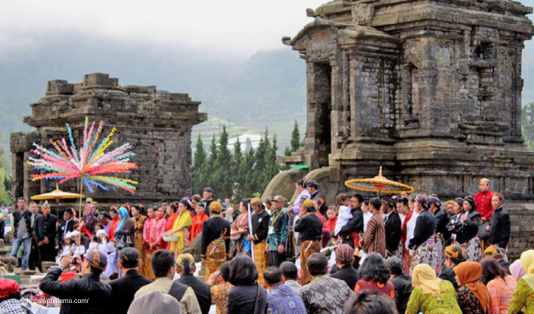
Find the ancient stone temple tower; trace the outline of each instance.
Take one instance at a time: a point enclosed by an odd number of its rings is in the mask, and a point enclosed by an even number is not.
[[[120,86],[117,78],[109,78],[108,74],[95,73],[84,76],[83,83],[71,84],[62,80],[48,81],[45,97],[41,98],[38,103],[31,104],[33,114],[24,118],[24,122],[37,129],[29,133],[12,133],[10,141],[13,158],[14,197],[23,196],[27,199],[33,195],[52,191],[56,183],[43,181],[31,182],[30,175],[36,171],[27,162],[33,142],[50,147],[50,139],[59,139],[67,136],[65,123],[70,123],[76,141],[83,137],[83,126],[86,115],[92,121],[105,121],[104,134],[108,134],[112,127],[118,128],[114,140],[116,144],[130,142],[136,155],[133,159],[140,167],[127,176],[139,182],[137,192],[132,196],[128,192],[95,190],[95,195],[84,191],[85,195],[95,198],[99,203],[110,204],[121,204],[125,202],[147,204],[172,196],[176,197],[191,194],[191,131],[193,126],[207,120],[207,114],[198,112],[199,102],[190,100],[189,95],[157,90],[155,86]],[[61,190],[76,192],[77,188],[73,182],[61,186]]]
[[[308,164],[313,172],[305,174],[323,181],[333,193],[344,190],[343,183],[346,179],[373,177],[383,165],[385,177],[411,185],[419,192],[434,192],[443,197],[477,193],[478,179],[488,177],[492,182],[492,190],[503,192],[508,199],[525,200],[534,198],[534,152],[523,147],[521,135],[521,93],[524,85],[521,76],[521,60],[524,41],[530,39],[534,31],[533,23],[525,16],[533,10],[516,1],[502,0],[399,0],[334,0],[306,13],[314,20],[292,38],[284,37],[283,42],[299,52],[307,67],[307,102],[308,108],[307,135],[303,149],[281,160],[287,164]]]

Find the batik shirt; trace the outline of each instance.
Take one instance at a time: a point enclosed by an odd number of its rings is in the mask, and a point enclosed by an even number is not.
[[[344,305],[347,299],[355,293],[348,287],[345,281],[329,277],[327,275],[323,276],[317,277],[310,283],[302,287],[301,292],[301,296],[308,313],[321,314],[323,313],[342,314]]]
[[[277,285],[273,290],[269,292],[268,297],[268,305],[267,314],[279,314],[292,313],[297,314],[306,313],[305,307],[301,297],[288,286],[286,285]]]
[[[224,283],[216,285],[210,287],[211,295],[211,302],[216,305],[217,314],[227,314],[227,297],[229,292],[234,286],[228,282],[224,282]]]
[[[276,212],[272,212],[269,223],[268,235],[266,240],[269,245],[269,251],[277,251],[280,244],[285,246],[287,239],[288,235],[289,219],[288,215],[282,209]]]

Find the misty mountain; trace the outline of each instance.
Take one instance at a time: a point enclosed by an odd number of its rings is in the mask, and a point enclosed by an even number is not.
[[[184,47],[180,49],[159,45],[147,45],[62,34],[41,40],[42,44],[16,52],[4,53],[0,50],[0,104],[2,111],[0,118],[0,134],[5,152],[9,150],[6,146],[10,132],[27,131],[31,128],[22,123],[22,117],[31,113],[29,105],[44,96],[47,81],[55,79],[65,79],[72,83],[81,82],[85,73],[103,72],[119,78],[120,85],[156,85],[158,89],[189,94],[193,100],[201,101],[200,111],[208,113],[209,120],[194,128],[193,141],[201,133],[206,146],[212,135],[218,136],[223,123],[227,124],[230,137],[246,133],[261,133],[268,127],[270,134],[277,134],[280,155],[288,144],[295,118],[303,135],[306,119],[306,83],[305,62],[299,58],[299,54],[289,48],[278,50],[258,52],[247,60],[238,59],[231,56],[216,55],[214,51],[199,51]],[[528,41],[523,56],[523,105],[534,100],[534,43]]]

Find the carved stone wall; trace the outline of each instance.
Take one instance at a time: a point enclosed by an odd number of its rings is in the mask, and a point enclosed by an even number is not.
[[[526,200],[534,197],[534,152],[522,146],[521,131],[521,60],[524,41],[530,39],[534,33],[532,22],[525,16],[533,10],[517,2],[504,0],[442,1],[334,0],[306,13],[315,20],[303,28],[294,38],[284,37],[283,42],[298,51],[307,64],[308,116],[306,146],[291,156],[278,159],[287,164],[308,164],[312,170],[328,166],[338,183],[339,191],[344,190],[343,181],[351,178],[373,177],[382,165],[387,177],[412,185],[417,191],[436,193],[443,197],[463,196],[477,192],[478,178],[487,177],[492,180],[492,189],[504,193],[507,198]]]
[[[47,147],[51,146],[50,139],[56,140],[66,137],[65,123],[70,123],[76,142],[82,138],[84,121],[86,116],[92,121],[104,121],[104,134],[108,134],[112,127],[116,127],[117,131],[113,138],[115,145],[128,142],[133,146],[132,151],[137,155],[132,159],[139,167],[126,176],[139,182],[136,193],[132,195],[121,190],[100,191],[96,189],[94,195],[85,189],[83,194],[94,198],[100,203],[121,204],[127,201],[132,202],[151,203],[171,196],[191,194],[191,131],[193,126],[206,120],[208,115],[197,112],[200,102],[194,101],[186,94],[175,93],[159,90],[154,86],[120,86],[117,78],[109,78],[108,74],[95,73],[84,76],[83,83],[71,84],[63,80],[48,81],[46,95],[36,103],[32,104],[32,115],[24,118],[24,122],[36,128],[33,132],[11,134],[10,144],[13,157],[14,183],[14,197],[24,196],[28,200],[30,196],[51,191],[55,186],[55,182],[38,181],[32,183],[30,175],[36,171],[26,163],[34,142]],[[80,182],[69,182],[59,187],[65,191],[78,192]]]

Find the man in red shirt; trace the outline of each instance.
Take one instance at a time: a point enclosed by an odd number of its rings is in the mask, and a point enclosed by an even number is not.
[[[489,190],[490,186],[490,181],[486,178],[481,179],[479,184],[480,192],[474,195],[475,203],[476,201],[477,210],[481,216],[481,225],[486,221],[491,221],[491,216],[494,210],[491,201],[494,193]]]

